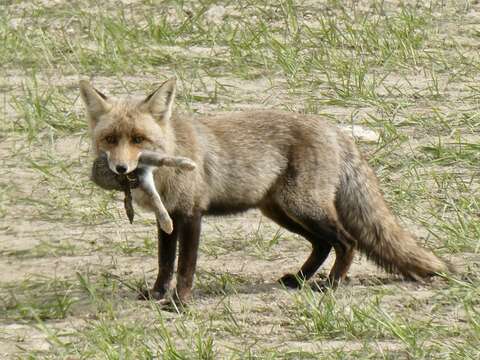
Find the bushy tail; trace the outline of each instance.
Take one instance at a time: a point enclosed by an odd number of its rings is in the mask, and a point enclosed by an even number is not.
[[[357,239],[359,250],[364,253],[377,264],[389,272],[401,274],[407,278],[416,280],[451,270],[447,264],[432,253],[418,245],[415,239],[408,233],[402,229],[386,205],[379,188],[377,179],[371,168],[357,152],[350,159],[346,160],[336,198],[336,207],[341,221],[346,230]]]

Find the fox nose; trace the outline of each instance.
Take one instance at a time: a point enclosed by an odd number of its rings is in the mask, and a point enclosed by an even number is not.
[[[117,165],[115,169],[116,169],[116,170],[119,174],[123,174],[126,173],[127,169],[127,167],[123,165]]]

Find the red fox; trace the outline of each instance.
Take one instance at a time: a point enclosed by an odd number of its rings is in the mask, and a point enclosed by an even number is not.
[[[178,115],[172,111],[175,97],[176,81],[173,77],[142,100],[119,100],[106,96],[83,80],[80,85],[81,96],[86,106],[95,152],[108,154],[108,167],[117,174],[135,171],[142,150],[153,150],[167,155],[190,158],[197,166],[190,172],[179,171],[171,167],[156,168],[153,172],[155,187],[173,221],[173,230],[169,235],[158,226],[158,275],[153,288],[142,293],[143,298],[165,299],[173,275],[178,241],[179,245],[175,299],[183,303],[190,299],[197,258],[202,216],[229,214],[257,208],[266,216],[286,229],[307,239],[312,245],[312,252],[296,274],[286,274],[279,281],[287,287],[299,287],[318,270],[333,248],[335,252],[335,261],[326,283],[335,287],[345,278],[357,249],[387,271],[415,280],[447,272],[449,268],[446,263],[427,250],[419,246],[411,235],[401,228],[384,201],[376,176],[350,137],[320,117],[271,110],[235,112],[196,118]],[[155,210],[150,197],[139,189],[131,189],[134,202],[147,209]]]

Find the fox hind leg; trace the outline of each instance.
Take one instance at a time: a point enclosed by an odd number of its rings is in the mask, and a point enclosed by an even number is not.
[[[325,217],[320,219],[313,219],[308,217],[303,220],[308,228],[317,233],[322,232],[325,234],[331,234],[326,236],[335,250],[335,261],[328,277],[328,282],[326,285],[334,288],[338,286],[339,283],[345,279],[353,260],[357,241],[347,232],[339,221],[336,212],[332,206],[325,211]]]
[[[340,222],[336,218],[336,213],[331,213],[327,218],[321,221],[312,221],[312,219],[305,219],[307,226],[314,231],[321,231],[325,234],[331,234],[325,236],[331,243],[335,251],[335,261],[328,277],[328,281],[325,285],[328,287],[337,287],[340,282],[344,280],[353,261],[356,245],[356,240],[345,230]]]
[[[347,273],[352,263],[357,242],[344,228],[338,218],[333,199],[330,199],[326,196],[321,200],[316,197],[311,195],[308,191],[299,192],[297,188],[297,192],[287,192],[283,194],[280,205],[284,212],[289,218],[293,219],[314,236],[320,238],[334,248],[335,252],[335,262],[329,274],[328,279],[327,286],[335,287],[346,278]],[[334,194],[334,191],[330,192],[324,192],[324,194]]]
[[[324,262],[330,253],[332,246],[329,241],[325,240],[323,234],[317,234],[312,232],[302,225],[292,219],[284,212],[280,206],[272,203],[260,207],[263,214],[284,228],[307,239],[312,245],[312,252],[296,274],[286,274],[278,281],[285,286],[291,288],[297,288],[301,287],[303,283],[312,277],[318,269]]]

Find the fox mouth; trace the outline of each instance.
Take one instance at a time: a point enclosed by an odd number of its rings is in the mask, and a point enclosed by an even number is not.
[[[124,164],[118,165],[113,165],[109,163],[109,167],[111,171],[118,175],[128,176],[130,175],[131,176],[137,168],[138,167],[130,167],[127,165],[122,165]]]
[[[110,158],[110,155],[108,151],[106,151],[103,156],[106,156],[108,164],[109,169],[114,173],[118,175],[126,175],[132,173],[137,167],[137,165],[133,166],[129,166],[129,164],[127,163],[113,163]]]
[[[118,175],[126,175],[132,172],[135,169],[130,169],[130,168],[127,164],[121,163],[117,163],[115,164],[108,160],[108,165],[111,171]]]

